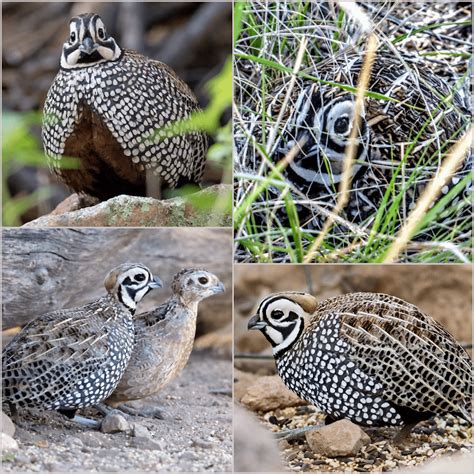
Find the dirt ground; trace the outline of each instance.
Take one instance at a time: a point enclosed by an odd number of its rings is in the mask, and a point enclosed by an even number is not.
[[[130,427],[135,423],[148,429],[150,437],[135,436],[130,432],[107,434],[83,427],[54,412],[32,413],[21,415],[22,428],[18,427],[15,436],[20,448],[16,453],[3,457],[2,472],[89,471],[165,471],[169,472],[230,471],[232,464],[232,369],[230,360],[218,359],[212,351],[194,351],[182,375],[146,406],[158,405],[166,410],[165,420],[160,419],[128,416]],[[84,415],[100,419],[95,410],[89,409]]]

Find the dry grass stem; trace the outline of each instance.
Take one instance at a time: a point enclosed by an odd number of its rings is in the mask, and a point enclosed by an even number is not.
[[[341,182],[339,190],[340,194],[332,212],[332,214],[339,215],[342,210],[348,202],[351,180],[351,175],[358,144],[356,137],[359,130],[360,118],[364,103],[364,96],[368,86],[373,62],[375,58],[378,41],[376,36],[373,32],[368,38],[366,52],[363,65],[358,81],[356,98],[354,110],[354,120],[353,125],[349,139],[349,144],[346,150],[344,158],[344,165]],[[304,259],[304,263],[308,263],[312,261],[325,237],[334,223],[334,217],[331,215],[326,220],[320,233],[309,249]]]
[[[472,125],[463,138],[456,143],[445,159],[438,174],[431,180],[424,192],[420,197],[415,207],[408,217],[407,221],[400,231],[393,244],[389,249],[384,259],[384,263],[390,263],[395,261],[400,253],[406,246],[416,229],[418,225],[425,215],[430,206],[440,194],[443,187],[461,164],[464,160],[471,146],[474,128]]]

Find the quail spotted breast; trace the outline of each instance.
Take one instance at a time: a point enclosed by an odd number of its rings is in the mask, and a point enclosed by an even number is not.
[[[468,354],[442,326],[415,306],[395,297],[383,294],[357,293],[335,297],[319,302],[309,294],[294,292],[272,294],[261,302],[256,315],[249,320],[248,328],[260,330],[272,346],[278,372],[285,384],[301,398],[313,404],[335,420],[345,418],[363,426],[403,426],[397,439],[401,440],[418,422],[436,415],[453,414],[471,423],[472,365]]]
[[[166,65],[129,50],[122,49],[108,33],[102,20],[97,14],[89,13],[72,18],[70,22],[70,34],[63,46],[59,71],[49,90],[44,107],[42,135],[44,148],[50,166],[63,182],[75,191],[104,199],[121,194],[147,195],[147,178],[159,183],[162,188],[173,188],[189,183],[200,183],[204,169],[208,138],[198,130],[180,129],[179,122],[188,118],[199,109],[197,100],[187,85]],[[79,164],[71,169],[62,165],[63,156],[79,158]]]
[[[172,285],[173,294],[170,298],[152,311],[137,315],[135,319],[136,344],[127,369],[116,389],[106,401],[107,405],[116,406],[125,402],[144,398],[156,394],[177,377],[185,366],[191,353],[194,341],[196,326],[196,320],[199,301],[224,291],[224,286],[216,276],[208,271],[188,268],[182,270],[175,275]]]
[[[3,401],[9,404],[15,416],[17,407],[57,410],[72,418],[77,409],[95,405],[110,395],[123,375],[133,350],[135,340],[133,318],[137,303],[152,289],[161,287],[161,281],[152,275],[148,268],[140,264],[123,264],[110,271],[105,280],[106,295],[81,307],[61,310],[42,315],[31,321],[7,344],[2,355],[2,381]]]

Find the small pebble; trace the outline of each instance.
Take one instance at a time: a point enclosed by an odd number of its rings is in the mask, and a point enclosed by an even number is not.
[[[100,428],[101,432],[106,433],[112,433],[128,431],[130,428],[128,423],[126,419],[121,415],[115,413],[111,413],[106,416],[103,420]]]
[[[2,454],[6,453],[11,452],[17,451],[19,448],[17,441],[10,436],[2,432],[1,434],[0,432],[1,438],[1,442]]]

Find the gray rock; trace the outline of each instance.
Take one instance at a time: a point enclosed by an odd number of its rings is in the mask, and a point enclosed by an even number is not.
[[[134,423],[132,426],[132,436],[136,437],[145,438],[151,438],[151,434],[148,429],[147,427],[138,423]]]
[[[122,432],[129,431],[130,427],[126,419],[122,415],[115,413],[110,413],[103,419],[100,430],[104,433],[111,433]]]
[[[151,450],[162,451],[166,448],[164,442],[158,440],[154,440],[149,437],[143,437],[134,437],[131,442],[130,446],[140,449],[147,450]]]
[[[347,420],[340,420],[316,430],[309,431],[305,434],[307,442],[313,453],[328,457],[353,456],[357,455],[362,447],[370,443],[370,438],[360,427]]]
[[[158,200],[153,198],[123,195],[117,196],[96,205],[60,214],[57,211],[29,222],[26,226],[33,227],[104,227],[108,226],[123,227],[227,227],[232,225],[231,199],[232,193],[232,184],[218,184],[184,197],[178,197],[165,200]]]
[[[1,440],[2,454],[4,453],[16,451],[19,449],[19,445],[18,445],[17,441],[10,436],[2,432],[0,440]]]
[[[15,463],[20,464],[28,464],[32,463],[34,459],[32,457],[22,453],[19,453],[15,455]]]
[[[192,441],[192,447],[196,447],[204,449],[211,449],[215,447],[215,443],[199,439]]]
[[[83,441],[79,438],[74,436],[69,436],[65,438],[64,443],[65,446],[75,447],[83,447],[84,445]]]
[[[179,460],[182,461],[196,461],[200,458],[194,453],[189,451],[186,451],[181,454],[180,453]]]
[[[15,433],[15,426],[13,422],[8,415],[6,415],[2,410],[2,432],[13,438],[13,437]]]

